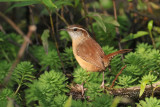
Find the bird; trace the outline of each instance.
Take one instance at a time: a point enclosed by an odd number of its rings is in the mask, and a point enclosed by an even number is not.
[[[123,54],[124,53],[129,52],[133,49],[124,49],[111,53],[107,55],[104,52],[101,47],[89,34],[82,26],[78,25],[69,25],[67,28],[63,29],[61,29],[67,31],[70,36],[72,40],[72,47],[74,56],[77,61],[82,68],[88,72],[103,72],[103,78],[102,85],[101,85],[104,89],[104,73],[105,69],[109,66],[111,59],[115,56],[119,54]]]

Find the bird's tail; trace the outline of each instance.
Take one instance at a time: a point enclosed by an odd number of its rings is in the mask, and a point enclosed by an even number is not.
[[[104,55],[103,61],[106,68],[108,66],[110,62],[113,57],[119,54],[121,54],[132,51],[132,49],[122,49],[124,50],[120,50],[112,53],[105,56]]]

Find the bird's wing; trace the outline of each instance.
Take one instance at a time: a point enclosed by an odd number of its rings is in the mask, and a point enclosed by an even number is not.
[[[104,66],[102,58],[103,58],[105,54],[104,53],[102,49],[98,43],[93,39],[89,37],[90,38],[88,38],[84,40],[77,46],[77,50],[76,51],[78,56],[80,57],[87,62],[88,62],[100,68],[105,69]]]

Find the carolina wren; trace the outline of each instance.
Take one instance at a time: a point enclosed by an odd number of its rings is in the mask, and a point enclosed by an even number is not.
[[[72,43],[73,53],[80,66],[84,69],[88,71],[95,72],[97,72],[104,71],[106,67],[108,67],[109,64],[111,59],[118,54],[126,53],[131,51],[131,49],[126,49],[120,50],[110,54],[106,55],[99,44],[93,39],[91,37],[87,31],[80,26],[78,25],[72,25],[70,26],[69,26],[65,29],[69,34],[72,40]],[[104,83],[104,78],[103,80],[103,85]]]

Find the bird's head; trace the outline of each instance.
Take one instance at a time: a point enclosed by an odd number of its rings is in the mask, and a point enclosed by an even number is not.
[[[88,32],[79,25],[71,25],[66,28],[67,29],[61,29],[67,31],[72,39],[72,40],[76,39],[80,37],[89,36]]]

